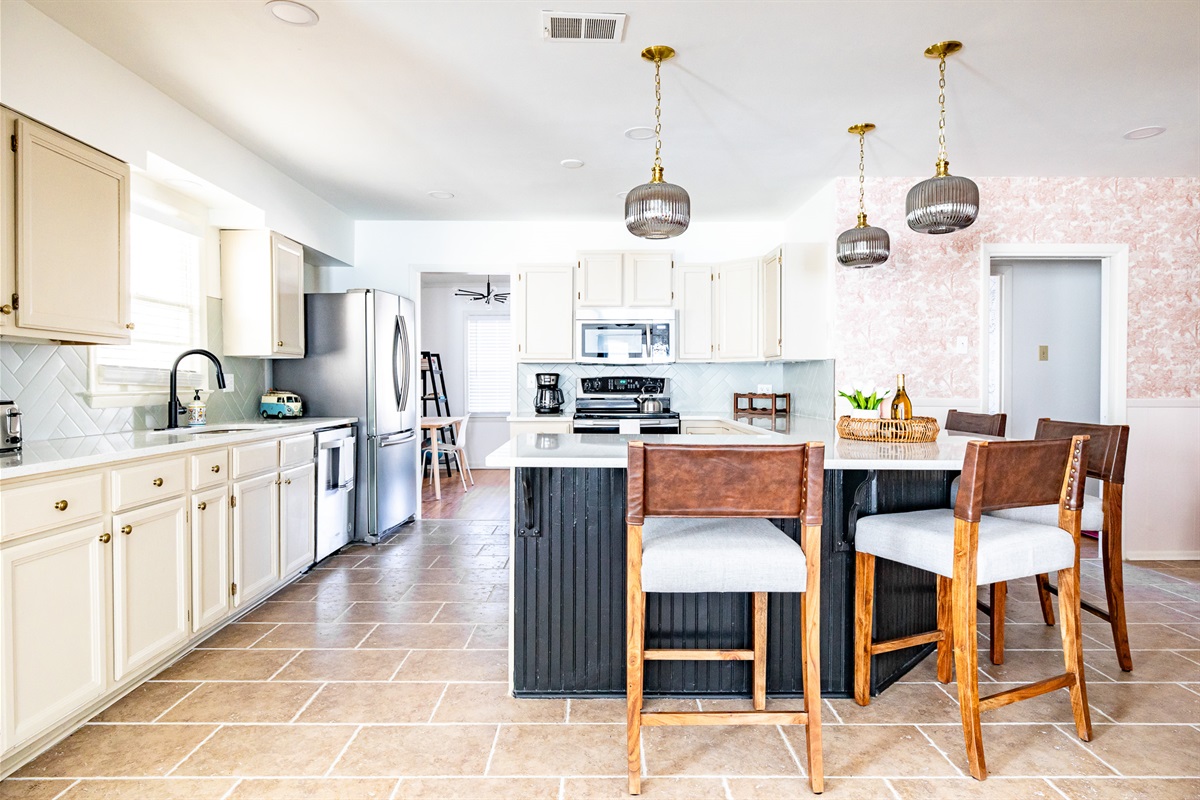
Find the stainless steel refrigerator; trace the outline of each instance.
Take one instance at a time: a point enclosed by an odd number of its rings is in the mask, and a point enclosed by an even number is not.
[[[416,379],[418,367],[414,349],[415,306],[411,300],[377,290],[352,290],[343,294],[306,294],[305,299],[306,357],[273,361],[273,387],[301,394],[306,416],[354,416],[358,418],[357,494],[355,508],[355,539],[372,543],[415,516],[417,508],[418,432]]]

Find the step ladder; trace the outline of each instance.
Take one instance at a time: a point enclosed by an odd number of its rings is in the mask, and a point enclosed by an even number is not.
[[[440,354],[421,350],[422,406],[422,416],[451,416],[446,391],[443,366]],[[450,427],[438,429],[439,440],[443,443],[455,444],[454,428]],[[452,475],[450,459],[445,453],[439,451],[439,460],[443,461],[448,476]],[[433,413],[430,413],[430,403],[433,403]]]

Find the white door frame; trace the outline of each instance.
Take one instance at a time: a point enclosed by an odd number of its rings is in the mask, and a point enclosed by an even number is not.
[[[989,379],[988,327],[989,319],[989,286],[992,259],[1100,260],[1101,265],[1101,423],[1106,424],[1124,424],[1127,419],[1127,393],[1128,246],[1123,244],[1048,244],[1026,243],[983,243],[980,247],[979,288],[979,339],[981,408],[986,408]]]

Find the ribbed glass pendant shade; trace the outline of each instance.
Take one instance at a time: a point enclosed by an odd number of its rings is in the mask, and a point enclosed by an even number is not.
[[[887,261],[890,255],[890,237],[886,230],[872,225],[848,229],[838,236],[836,248],[836,258],[841,265],[852,268],[868,268],[881,265]]]
[[[638,186],[627,193],[625,204],[625,223],[630,233],[641,238],[650,239],[663,239],[675,237],[685,232],[690,224],[690,198],[686,190],[679,186],[661,180],[661,168],[657,167],[655,174],[656,180]]]
[[[939,234],[950,233],[967,228],[977,219],[979,210],[979,188],[973,181],[967,178],[946,174],[932,177],[913,186],[908,193],[906,203],[906,220],[909,227],[918,233]]]

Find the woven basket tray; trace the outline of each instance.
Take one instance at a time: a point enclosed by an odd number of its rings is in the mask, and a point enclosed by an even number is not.
[[[931,417],[915,417],[909,420],[901,420],[866,418],[855,418],[843,416],[838,420],[836,428],[839,435],[844,438],[871,441],[906,443],[933,442],[936,438],[940,429],[935,419]]]

